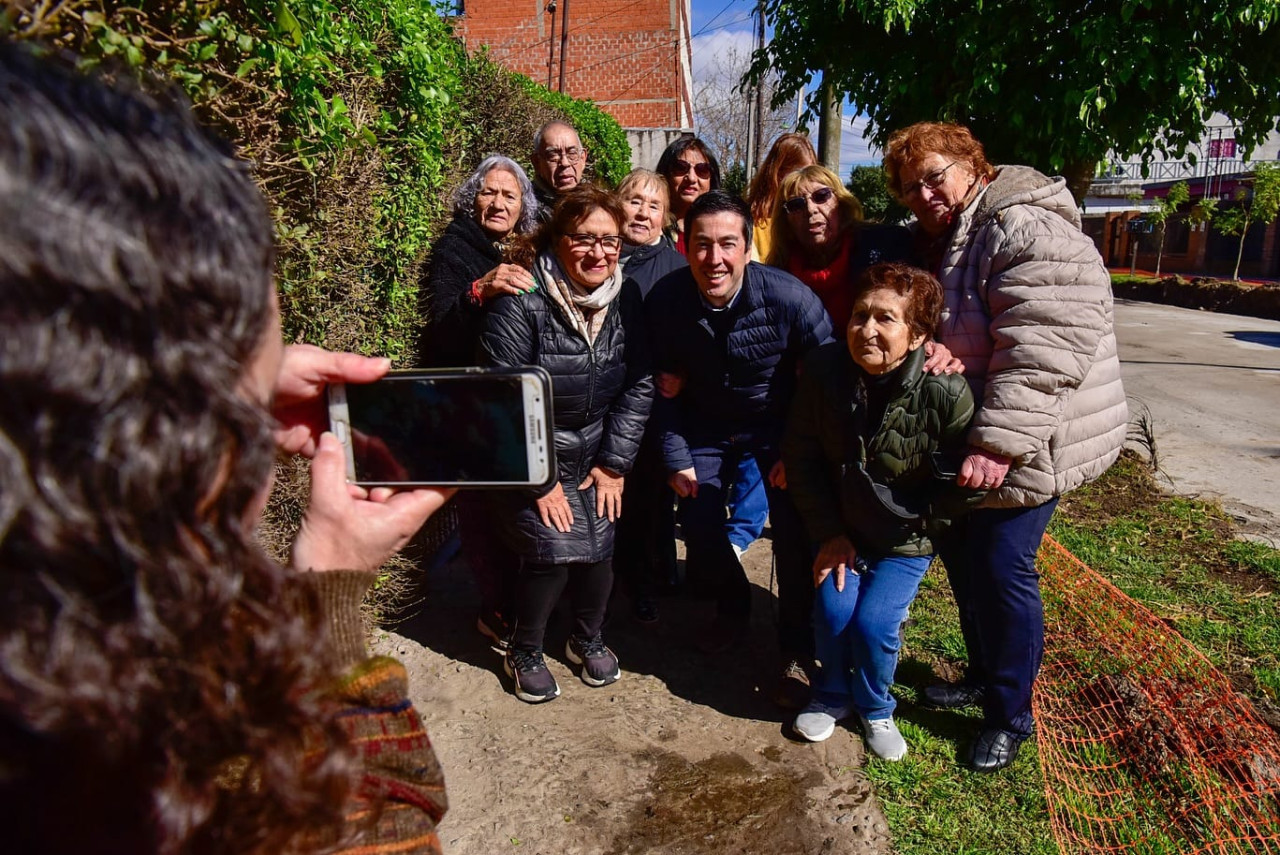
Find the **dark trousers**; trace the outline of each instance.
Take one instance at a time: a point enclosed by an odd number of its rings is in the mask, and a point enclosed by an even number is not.
[[[678,583],[675,538],[675,497],[667,482],[667,475],[660,449],[646,439],[625,482],[622,513],[615,526],[614,570],[633,599],[652,597],[657,590],[669,588]]]
[[[737,479],[741,457],[752,455],[765,478],[772,543],[778,582],[778,645],[784,658],[813,659],[811,558],[802,522],[787,492],[767,484],[768,473],[778,458],[776,453],[761,453],[747,444],[731,441],[716,446],[691,449],[698,482],[698,495],[680,499],[678,516],[687,549],[686,564],[690,584],[714,598],[719,615],[745,620],[749,617],[751,590],[749,580],[730,543],[726,503],[728,490]]]
[[[610,561],[591,563],[557,564],[524,563],[520,573],[520,599],[517,610],[517,620],[512,639],[513,647],[530,650],[542,648],[547,623],[567,584],[569,589],[572,619],[571,634],[581,639],[591,639],[601,631],[613,582],[613,575]]]
[[[519,585],[518,574],[519,560],[495,534],[491,507],[486,501],[482,493],[461,491],[456,497],[458,528],[461,552],[471,570],[480,598],[480,609],[482,614],[497,612],[509,621],[514,618],[514,608]]]
[[[985,688],[984,724],[1028,737],[1032,732],[1031,694],[1041,663],[1044,641],[1044,616],[1035,559],[1042,537],[1057,503],[1057,498],[1036,507],[977,509],[964,518],[937,545],[959,608],[961,627],[969,658],[967,679]]]

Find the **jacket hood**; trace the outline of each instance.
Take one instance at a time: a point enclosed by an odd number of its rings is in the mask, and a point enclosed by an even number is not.
[[[1058,215],[1078,229],[1081,225],[1080,213],[1063,177],[1048,177],[1032,167],[1013,165],[999,166],[995,178],[979,198],[973,221],[979,222],[1003,210],[1016,205],[1030,205],[1042,208]]]

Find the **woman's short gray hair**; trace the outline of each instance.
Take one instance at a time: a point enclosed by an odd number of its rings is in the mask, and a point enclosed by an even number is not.
[[[520,215],[513,230],[514,234],[524,234],[530,232],[537,225],[539,203],[534,193],[533,185],[520,165],[510,158],[496,154],[491,154],[484,159],[475,170],[455,191],[453,199],[455,216],[474,217],[476,212],[476,198],[488,173],[495,169],[502,169],[514,176],[520,189],[522,207]]]

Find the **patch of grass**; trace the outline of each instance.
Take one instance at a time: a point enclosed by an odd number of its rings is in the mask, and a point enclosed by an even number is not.
[[[1128,452],[1104,477],[1064,498],[1049,532],[1080,558],[1157,614],[1205,653],[1255,704],[1274,728],[1280,724],[1280,551],[1252,542],[1236,540],[1233,521],[1217,504],[1164,495],[1147,462]],[[901,702],[896,715],[912,752],[899,764],[870,760],[866,773],[875,786],[899,855],[947,853],[1057,853],[1050,827],[1042,776],[1034,743],[1025,744],[1014,767],[992,776],[968,772],[959,760],[979,727],[979,711],[939,712],[918,706],[918,690],[940,676],[951,680],[960,677],[965,653],[953,599],[941,564],[935,564],[923,581],[920,594],[912,606],[894,692]],[[1136,827],[1128,830],[1152,852],[1176,852],[1179,843],[1164,840],[1157,829]]]
[[[1230,677],[1237,689],[1248,694],[1273,726],[1280,726],[1280,695],[1277,691],[1277,675],[1280,671],[1280,552],[1261,544],[1235,539],[1234,523],[1217,503],[1162,495],[1149,468],[1135,456],[1127,454],[1100,480],[1065,497],[1049,530],[1066,548],[1166,621]]]

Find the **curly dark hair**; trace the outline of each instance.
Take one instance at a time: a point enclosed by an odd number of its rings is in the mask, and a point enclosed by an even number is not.
[[[356,764],[314,690],[329,677],[317,612],[285,570],[256,546],[250,509],[270,478],[274,450],[267,414],[241,390],[246,368],[272,328],[272,222],[244,164],[200,129],[176,94],[150,94],[126,78],[110,85],[11,45],[0,44],[0,306],[0,643],[0,796],[6,807],[5,844],[23,852],[240,853],[308,851],[337,836]]]
[[[598,210],[603,210],[613,219],[620,233],[626,220],[625,210],[616,195],[594,184],[586,183],[578,186],[558,198],[549,220],[540,225],[532,234],[517,237],[504,256],[504,261],[533,270],[539,253],[552,251],[555,240],[572,231],[576,224]]]
[[[942,286],[933,275],[917,267],[900,263],[880,263],[867,268],[854,282],[853,295],[855,301],[868,292],[879,289],[888,289],[907,299],[906,322],[913,336],[921,336],[927,341],[933,338],[937,328],[944,301]]]
[[[710,190],[721,189],[721,170],[718,161],[709,145],[699,138],[691,136],[683,136],[670,143],[660,156],[655,170],[671,183],[674,173],[674,164],[686,151],[693,150],[702,155],[708,163],[711,169]]]

